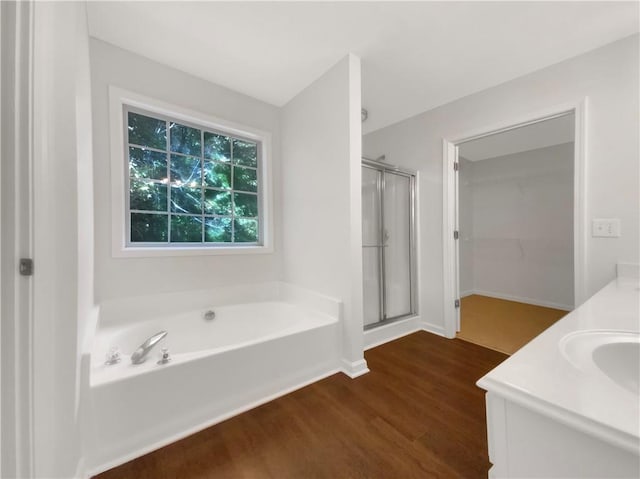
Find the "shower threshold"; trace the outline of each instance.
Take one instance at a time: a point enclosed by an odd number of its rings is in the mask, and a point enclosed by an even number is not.
[[[406,314],[389,318],[365,325],[363,329],[365,331],[377,328],[386,325],[391,324],[403,320],[412,318],[417,316],[416,312],[412,312]]]

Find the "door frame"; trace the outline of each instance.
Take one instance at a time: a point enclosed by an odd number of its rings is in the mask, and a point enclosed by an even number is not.
[[[458,242],[454,237],[454,231],[458,231],[458,175],[455,166],[457,159],[457,146],[462,143],[548,120],[568,114],[574,113],[574,219],[574,308],[586,301],[586,236],[587,232],[586,191],[585,173],[586,169],[586,148],[587,144],[586,131],[588,98],[584,97],[580,101],[552,106],[540,111],[512,118],[508,118],[496,124],[486,126],[462,133],[449,136],[442,139],[443,153],[443,221],[442,226],[443,258],[443,305],[444,335],[448,338],[454,338],[457,332],[460,310],[454,302],[460,299],[459,292]]]
[[[34,277],[21,275],[18,268],[19,258],[32,258],[34,249],[33,206],[33,146],[35,141],[32,111],[33,105],[34,6],[32,2],[9,2],[0,6],[2,26],[12,25],[3,32],[1,76],[2,125],[1,140],[2,161],[0,179],[2,198],[0,237],[0,297],[2,321],[1,327],[0,418],[4,437],[0,447],[0,475],[10,477],[32,477],[34,472],[34,387],[35,367],[32,340],[34,332]]]

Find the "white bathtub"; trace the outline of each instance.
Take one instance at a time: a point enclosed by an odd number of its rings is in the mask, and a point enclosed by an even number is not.
[[[263,302],[207,308],[140,321],[115,323],[98,327],[91,356],[90,392],[92,426],[86,454],[88,474],[93,475],[120,464],[286,393],[339,371],[340,343],[339,319],[335,316],[282,301]],[[145,339],[163,329],[169,333],[154,349],[144,364],[132,365],[129,356]],[[106,352],[116,346],[121,352],[121,362],[114,365],[104,365]],[[157,364],[161,347],[169,347],[171,362],[162,366]],[[216,318],[212,321],[205,320],[202,315],[209,309],[215,310]]]

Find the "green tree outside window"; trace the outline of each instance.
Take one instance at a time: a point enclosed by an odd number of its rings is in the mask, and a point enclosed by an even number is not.
[[[260,242],[260,215],[258,143],[252,141],[157,117],[153,114],[127,111],[127,122],[130,244],[192,244],[209,245],[255,244]]]

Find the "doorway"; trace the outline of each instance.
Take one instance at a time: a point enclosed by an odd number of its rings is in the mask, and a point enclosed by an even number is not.
[[[363,263],[364,329],[367,330],[414,315],[416,311],[415,286],[415,173],[378,161],[362,158],[362,201]]]
[[[574,301],[573,293],[573,113],[458,144],[458,189],[460,324],[456,337],[508,354],[512,354],[572,309]]]
[[[579,104],[552,111],[534,118],[444,141],[444,220],[443,225],[444,267],[445,329],[447,337],[465,336],[474,331],[464,328],[464,322],[483,314],[489,318],[487,325],[475,330],[484,338],[473,341],[511,354],[582,301],[584,288],[583,238],[584,234],[583,176],[584,104]],[[492,334],[498,339],[497,346],[485,343]],[[554,156],[564,158],[555,164]]]

